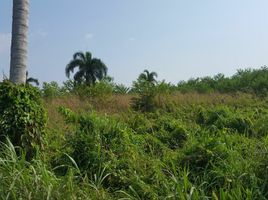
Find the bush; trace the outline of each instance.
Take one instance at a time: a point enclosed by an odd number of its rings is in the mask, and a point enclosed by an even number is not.
[[[156,89],[155,85],[148,82],[141,82],[137,81],[139,82],[134,82],[135,87],[133,87],[139,96],[137,97],[133,97],[131,100],[131,104],[132,108],[136,111],[149,112],[153,112],[156,108],[156,99],[155,101],[156,93]]]
[[[97,98],[98,101],[105,101],[110,97],[111,97],[113,90],[113,88],[111,84],[104,81],[100,81],[102,82],[97,82],[96,84],[88,86],[89,85],[77,85],[74,90],[76,94],[83,98]]]
[[[53,98],[60,96],[62,93],[61,89],[57,82],[53,81],[50,83],[44,82],[42,88],[42,95],[46,98],[52,99]]]
[[[203,126],[214,129],[229,129],[237,132],[241,134],[245,134],[251,136],[254,134],[253,127],[253,125],[249,117],[239,113],[236,113],[225,107],[216,107],[216,108],[205,110],[201,108],[198,113],[197,116],[197,123]]]
[[[0,140],[3,141],[6,136],[10,138],[11,142],[16,146],[22,146],[26,151],[28,156],[32,156],[36,147],[40,147],[43,148],[43,136],[44,136],[47,119],[45,110],[41,101],[41,95],[38,89],[28,84],[24,86],[25,85],[15,85],[7,81],[5,81],[0,84],[0,133],[1,137]]]
[[[173,149],[181,148],[187,140],[188,136],[188,134],[184,127],[177,121],[170,117],[164,116],[166,117],[161,117],[159,116],[158,120],[155,122],[155,126],[153,128],[155,131],[155,135],[162,143],[166,144],[169,148],[175,150]]]

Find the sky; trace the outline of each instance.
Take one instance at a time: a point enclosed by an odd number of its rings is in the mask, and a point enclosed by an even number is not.
[[[55,81],[61,83],[67,79],[65,75],[65,68],[75,52],[82,51],[90,51],[94,57],[99,58],[107,65],[109,75],[113,77],[115,82],[130,85],[144,69],[158,73],[158,80],[164,80],[175,84],[182,80],[186,80],[196,77],[210,76],[221,72],[227,76],[233,75],[237,69],[258,68],[268,64],[268,0],[153,0],[30,0],[29,49],[28,70],[30,76],[46,82]],[[4,74],[9,76],[11,28],[12,22],[12,0],[0,0],[0,77]]]

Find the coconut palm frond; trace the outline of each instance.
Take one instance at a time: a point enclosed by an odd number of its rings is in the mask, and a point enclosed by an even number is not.
[[[73,72],[76,67],[77,67],[81,68],[79,67],[83,66],[83,61],[78,59],[74,59],[76,60],[69,61],[71,62],[66,66],[65,71],[67,77],[69,78],[70,76],[70,72]]]
[[[85,60],[85,56],[83,52],[76,52],[73,56],[73,60],[80,59],[81,60]]]
[[[157,77],[157,73],[155,72],[149,72],[148,70],[144,70],[144,72],[139,75],[139,79],[146,82],[152,83],[156,83],[156,79],[155,78]]]
[[[28,72],[27,70],[26,72],[26,84],[34,83],[38,86],[39,86],[39,82],[38,79],[32,77],[28,78],[29,73]]]
[[[74,80],[78,83],[81,84],[83,81],[84,72],[83,71],[79,71],[77,72],[76,72],[74,76]]]

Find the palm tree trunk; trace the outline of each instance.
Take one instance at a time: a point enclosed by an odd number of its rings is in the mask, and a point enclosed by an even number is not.
[[[12,33],[11,50],[10,73],[10,81],[16,84],[26,83],[26,73],[28,53],[28,32],[29,10],[29,0],[13,0],[13,12]]]

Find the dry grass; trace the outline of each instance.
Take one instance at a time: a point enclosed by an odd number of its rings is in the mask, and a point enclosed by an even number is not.
[[[171,96],[170,95],[170,99],[178,105],[182,105],[189,104],[193,105],[204,104],[210,104],[215,105],[219,104],[236,105],[242,105],[247,104],[253,101],[254,101],[254,97],[250,94],[241,93],[231,94],[212,93],[208,94],[190,93],[183,94],[179,93],[176,94]]]
[[[53,100],[45,99],[45,105],[48,111],[49,123],[53,124],[62,123],[62,119],[59,114],[57,110],[58,106],[64,106],[72,110],[77,113],[89,112],[89,111],[93,110],[101,114],[120,114],[130,111],[130,106],[131,100],[135,95],[114,95],[103,98],[80,98],[77,96],[70,96],[54,98]],[[213,93],[209,94],[189,93],[183,94],[177,93],[172,95],[161,95],[157,97],[157,101],[161,104],[164,104],[168,102],[173,102],[176,106],[185,105],[216,105],[220,104],[231,105],[248,105],[256,99],[250,94],[239,93],[235,94],[227,94]]]
[[[62,132],[62,130],[57,130],[61,127],[68,129],[64,122],[63,118],[58,111],[58,107],[63,106],[68,108],[77,113],[85,113],[93,110],[101,114],[106,114],[119,115],[128,112],[130,108],[130,101],[133,96],[129,95],[112,95],[114,96],[107,97],[103,99],[99,98],[81,98],[77,96],[70,96],[60,97],[52,99],[44,99],[44,103],[48,113],[48,128],[54,132],[57,131]]]

